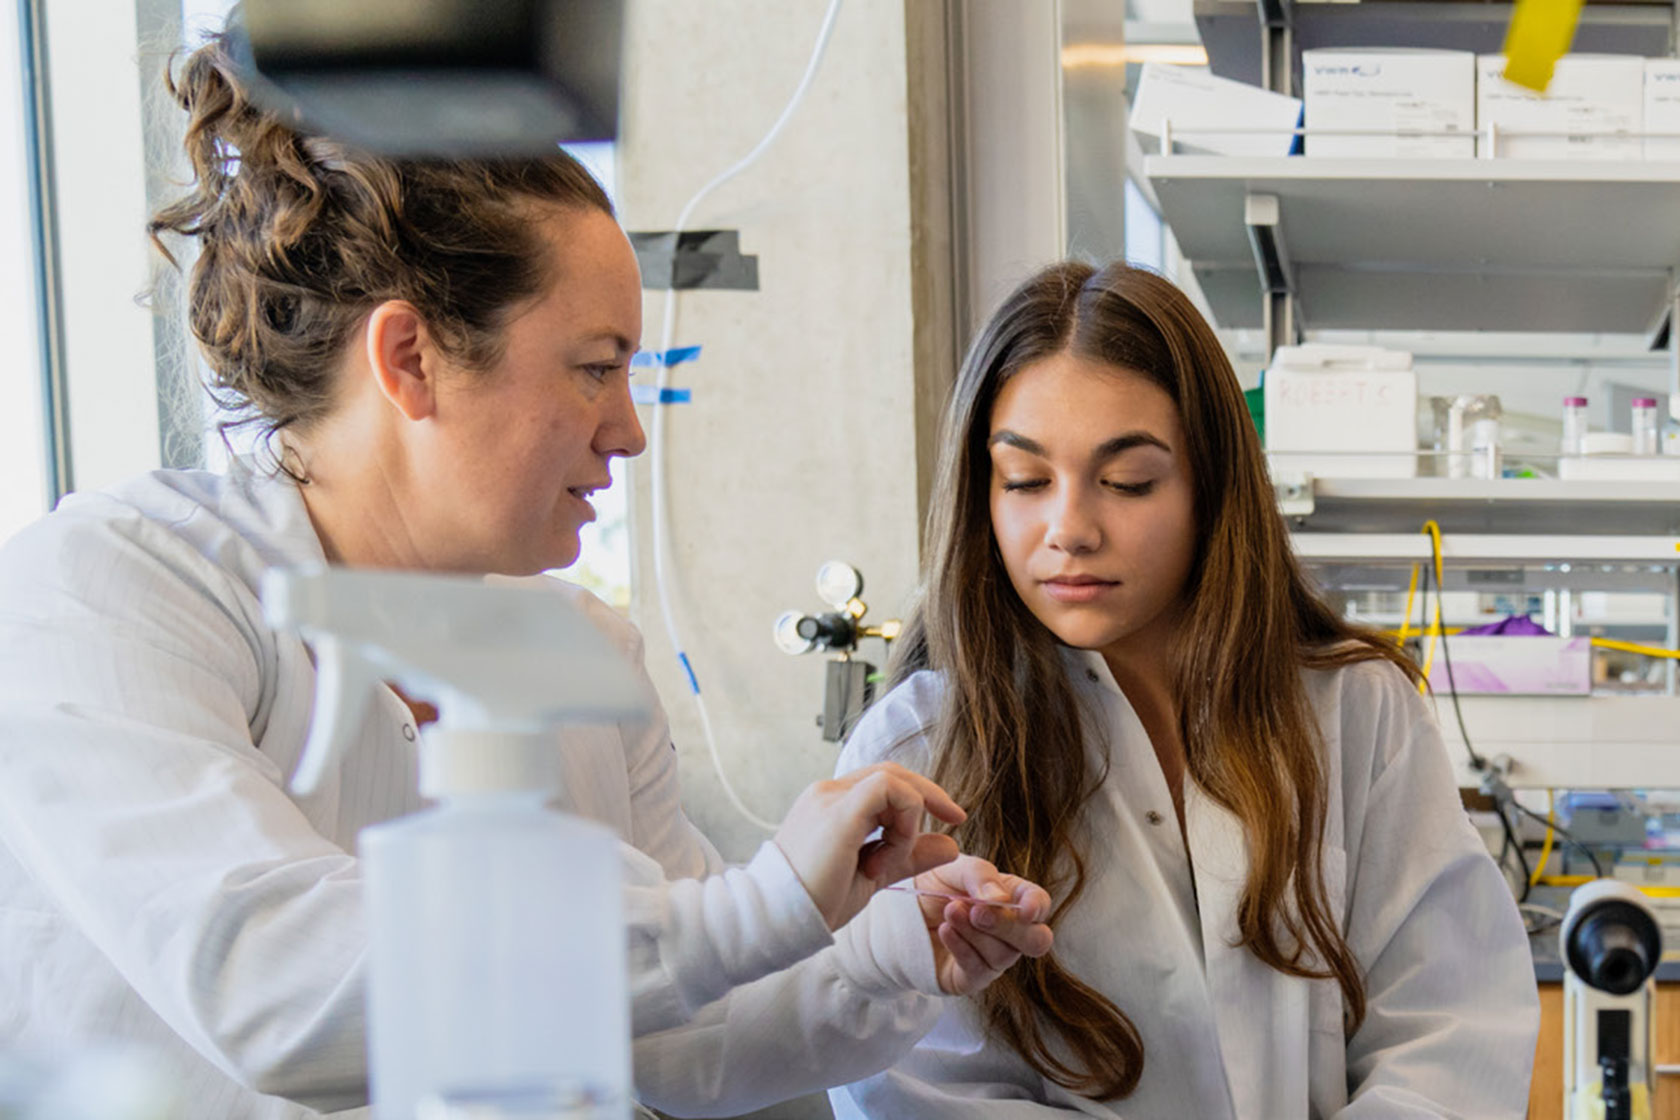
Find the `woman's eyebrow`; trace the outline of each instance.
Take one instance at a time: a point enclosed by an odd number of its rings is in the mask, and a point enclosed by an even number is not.
[[[1037,442],[1016,432],[1006,429],[1000,429],[991,435],[987,444],[988,448],[999,444],[1003,444],[1017,448],[1028,453],[1042,457],[1046,455],[1045,447]]]
[[[1135,448],[1151,446],[1171,454],[1172,450],[1164,441],[1150,433],[1143,431],[1133,431],[1106,441],[1093,452],[1092,461],[1098,463],[1105,462]]]
[[[1134,431],[1112,438],[1099,445],[1092,453],[1091,460],[1097,463],[1105,462],[1137,447],[1151,446],[1171,454],[1171,447],[1153,434],[1143,431]],[[1041,457],[1048,456],[1044,446],[1028,437],[1007,429],[1001,429],[992,434],[988,441],[988,447],[1004,444]]]

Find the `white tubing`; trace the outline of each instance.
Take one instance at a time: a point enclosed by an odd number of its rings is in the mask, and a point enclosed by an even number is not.
[[[665,631],[688,680],[714,770],[728,800],[745,819],[773,833],[778,825],[753,813],[738,796],[723,768],[709,714],[677,623],[667,551],[668,507],[664,459],[666,404],[655,404],[650,442],[650,468],[652,476],[652,515],[654,562],[654,581]],[[748,154],[700,188],[681,209],[673,229],[673,253],[696,208],[710,193],[754,164],[779,136],[809,89],[828,45],[843,0],[830,0],[806,69],[790,99],[773,125]],[[673,349],[677,319],[678,297],[676,287],[667,288],[660,339],[656,382],[661,399],[669,385],[671,368],[662,358]]]

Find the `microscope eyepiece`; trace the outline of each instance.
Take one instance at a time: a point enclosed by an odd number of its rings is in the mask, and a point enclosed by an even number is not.
[[[1588,986],[1613,995],[1627,995],[1639,989],[1654,972],[1661,957],[1661,932],[1653,912],[1633,887],[1604,880],[1581,889],[1573,900],[1561,934],[1563,952],[1568,968]]]

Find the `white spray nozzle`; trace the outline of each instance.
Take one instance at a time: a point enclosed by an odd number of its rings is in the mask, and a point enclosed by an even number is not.
[[[310,794],[337,767],[363,723],[370,700],[387,681],[438,704],[440,729],[528,736],[563,722],[612,721],[645,715],[650,697],[632,667],[595,626],[556,592],[529,586],[492,585],[471,577],[338,568],[272,569],[264,575],[261,592],[266,622],[277,629],[296,629],[313,648],[317,672],[317,700],[305,749],[291,784],[298,794]]]

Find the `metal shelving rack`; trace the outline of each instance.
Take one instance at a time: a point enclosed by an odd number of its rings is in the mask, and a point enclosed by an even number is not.
[[[1353,160],[1298,157],[1262,159],[1178,154],[1171,138],[1141,168],[1221,327],[1263,328],[1267,353],[1313,329],[1539,331],[1642,336],[1652,348],[1670,347],[1680,281],[1680,163],[1491,160]],[[1680,483],[1415,478],[1388,480],[1301,479],[1279,488],[1299,555],[1323,584],[1353,594],[1366,589],[1404,592],[1413,565],[1431,556],[1421,523],[1432,518],[1442,526],[1446,590],[1570,595],[1593,590],[1662,594],[1667,618],[1644,627],[1643,639],[1680,643]],[[1680,701],[1671,667],[1666,696],[1462,697],[1464,719],[1481,754],[1513,758],[1512,786],[1595,788],[1680,784]],[[1489,52],[1500,50],[1512,5],[1418,0],[1303,4],[1282,0],[1197,0],[1194,15],[1214,73],[1298,95],[1301,51],[1320,47],[1430,47]],[[1675,54],[1675,4],[1586,4],[1574,49],[1662,56]],[[1456,766],[1465,757],[1455,719],[1444,709],[1440,723]]]
[[[1672,305],[1680,259],[1680,163],[1486,160],[1397,160],[1161,155],[1145,157],[1144,171],[1221,327],[1264,327],[1267,272],[1257,273],[1257,256],[1264,252],[1277,260],[1296,332],[1322,328],[1605,332],[1658,338]],[[1269,225],[1251,224],[1255,198],[1272,199]]]
[[[1427,519],[1441,526],[1445,591],[1563,597],[1591,591],[1660,595],[1669,603],[1666,619],[1634,628],[1616,623],[1616,636],[1677,647],[1680,636],[1680,482],[1624,482],[1542,479],[1305,479],[1280,488],[1281,505],[1291,525],[1296,551],[1323,587],[1343,592],[1404,592],[1414,565],[1431,562],[1431,541],[1417,529]],[[1670,668],[1664,695],[1565,697],[1462,696],[1462,712],[1478,752],[1487,757],[1508,756],[1514,763],[1506,781],[1517,788],[1608,788],[1680,784],[1680,695]],[[1441,730],[1464,785],[1475,785],[1481,778],[1468,768],[1456,720],[1437,694]]]
[[[1237,159],[1174,154],[1169,141],[1160,155],[1146,158],[1143,171],[1222,327],[1261,327],[1267,334],[1267,353],[1314,328],[1542,330],[1645,334],[1653,344],[1665,344],[1680,268],[1680,164],[1450,160]],[[1320,47],[1379,46],[1499,51],[1512,5],[1428,0],[1364,0],[1355,3],[1284,0],[1196,0],[1194,16],[1214,73],[1298,96],[1301,51]],[[1586,4],[1573,49],[1662,56],[1675,53],[1677,6],[1663,2]]]
[[[1257,5],[1247,0],[1197,0],[1192,13],[1212,70],[1222,76],[1288,93],[1298,89],[1268,81],[1263,59],[1269,49],[1274,57],[1287,50],[1291,82],[1299,75],[1299,57],[1301,50],[1336,47],[1363,47],[1375,44],[1494,53],[1501,50],[1512,7],[1511,3],[1435,2],[1428,0],[1372,0],[1356,3],[1295,3],[1282,0]],[[1573,49],[1582,52],[1639,54],[1654,57],[1675,53],[1674,6],[1664,3],[1587,3],[1582,12]]]

